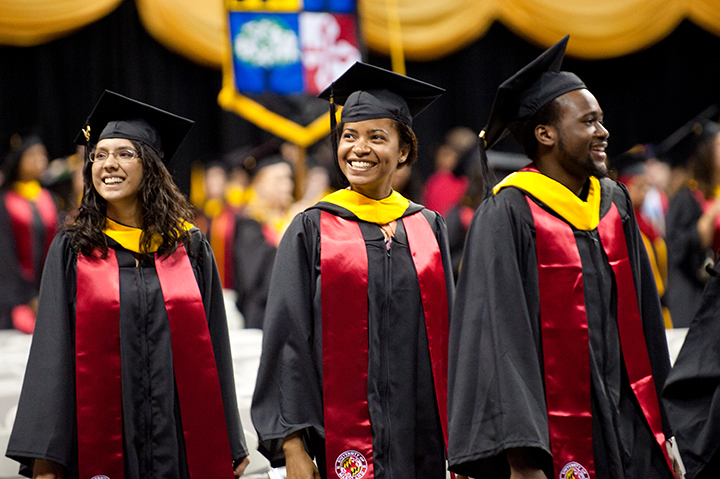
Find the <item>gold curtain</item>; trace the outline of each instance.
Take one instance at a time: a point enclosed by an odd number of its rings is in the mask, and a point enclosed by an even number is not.
[[[405,55],[410,60],[433,60],[454,52],[482,36],[494,20],[499,20],[519,35],[542,46],[549,46],[567,33],[571,35],[568,53],[579,58],[598,59],[619,56],[637,51],[656,43],[670,33],[686,17],[711,33],[720,35],[720,0],[539,0],[397,0]],[[169,48],[203,65],[220,68],[227,48],[226,25],[223,0],[135,0],[143,23],[152,36]],[[117,7],[121,0],[1,0],[0,5],[0,44],[26,46],[47,42],[103,17]],[[390,51],[387,16],[387,0],[358,0],[358,8],[363,39],[369,48],[387,55]]]
[[[669,34],[683,18],[689,18],[703,28],[720,36],[720,0],[581,0],[398,0],[403,30],[403,40],[406,56],[413,60],[432,60],[451,53],[482,36],[492,20],[499,20],[519,35],[542,46],[549,46],[566,34],[571,34],[568,53],[579,58],[596,59],[615,57],[641,50],[657,42]],[[359,0],[364,39],[369,48],[384,53],[390,52],[386,26],[385,0]],[[435,22],[442,22],[443,28],[434,28]],[[428,23],[434,25],[430,28],[422,26]]]
[[[111,12],[123,1],[121,0],[3,0],[0,3],[0,44],[18,46],[32,46],[45,43],[68,34],[105,16]]]
[[[144,26],[153,37],[168,48],[185,56],[198,63],[220,69],[228,44],[226,29],[226,18],[223,0],[136,0],[137,7]]]
[[[415,61],[433,60],[452,53],[476,40],[484,34],[494,20],[499,20],[519,35],[542,46],[549,46],[566,34],[572,35],[567,54],[586,59],[600,59],[625,55],[648,47],[668,35],[686,17],[713,34],[720,35],[720,0],[550,0],[397,0],[402,30],[402,40],[406,58]],[[221,0],[136,0],[145,24],[156,39],[170,48],[207,65],[221,67],[226,46],[225,23]],[[358,0],[358,10],[363,40],[370,49],[390,55],[387,8],[388,0]]]

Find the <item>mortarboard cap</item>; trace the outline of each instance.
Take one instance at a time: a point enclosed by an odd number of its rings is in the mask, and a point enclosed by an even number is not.
[[[356,62],[324,91],[318,97],[344,106],[341,117],[343,122],[353,122],[373,119],[388,118],[400,121],[412,127],[412,119],[437,99],[446,90],[424,82],[361,62]]]
[[[684,166],[693,154],[698,145],[702,143],[709,138],[715,136],[720,130],[720,126],[717,122],[712,120],[717,118],[720,113],[720,109],[717,104],[712,104],[669,136],[658,145],[658,156],[669,163],[671,167],[677,167]]]
[[[566,47],[569,40],[569,34],[547,50],[500,85],[495,98],[488,123],[484,130],[487,148],[490,148],[505,135],[506,129],[510,129],[516,138],[521,142],[522,132],[526,122],[531,117],[543,106],[558,97],[573,90],[586,88],[585,84],[573,73],[560,71]]]
[[[336,169],[342,182],[344,176],[339,166],[337,155],[338,143],[335,133],[336,122],[335,105],[344,105],[340,120],[345,123],[385,118],[397,120],[412,128],[412,119],[420,113],[438,98],[446,90],[424,82],[361,62],[356,62],[317,97],[330,101],[330,116],[332,153]]]
[[[106,90],[101,96],[86,121],[81,131],[75,139],[75,143],[81,145],[93,145],[102,139],[113,138],[120,138],[142,142],[154,150],[167,166],[168,164],[194,123],[193,121],[116,93]]]
[[[648,159],[647,148],[641,144],[637,144],[629,150],[613,158],[610,162],[611,166],[617,170],[618,180],[624,183],[631,177],[645,173],[645,163]]]
[[[509,129],[517,141],[522,143],[522,134],[527,121],[543,106],[558,97],[571,91],[586,88],[585,84],[573,73],[559,71],[569,39],[569,34],[547,50],[504,82],[498,88],[487,125],[480,133],[479,149],[483,164],[484,178],[489,178],[489,171],[485,149],[490,148],[506,135]],[[485,196],[489,196],[491,192],[489,181],[485,181]]]

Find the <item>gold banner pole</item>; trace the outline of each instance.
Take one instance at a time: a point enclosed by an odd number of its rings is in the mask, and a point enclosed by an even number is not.
[[[402,36],[398,0],[386,0],[386,7],[388,20],[388,24],[392,69],[396,73],[404,75],[406,74]]]

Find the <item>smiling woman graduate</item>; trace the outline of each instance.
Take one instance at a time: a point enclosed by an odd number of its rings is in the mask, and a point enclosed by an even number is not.
[[[166,166],[191,127],[191,121],[106,90],[75,141],[89,147],[83,171],[84,193],[78,214],[51,242],[40,290],[37,322],[19,405],[7,455],[21,462],[21,473],[46,478],[77,478],[108,477],[113,479],[178,478],[231,478],[242,473],[248,462],[236,401],[231,358],[221,286],[212,251],[201,232],[187,222],[192,218],[191,208],[172,180]]]
[[[445,478],[445,457],[448,300],[452,300],[453,288],[444,220],[437,214],[409,201],[390,188],[394,172],[416,160],[416,141],[411,129],[412,119],[443,92],[437,87],[358,62],[320,96],[343,106],[342,121],[336,131],[338,165],[350,186],[328,196],[295,218],[280,243],[273,271],[264,326],[265,334],[261,362],[252,407],[253,422],[259,434],[260,450],[276,465],[286,463],[289,479],[322,477],[357,478]]]

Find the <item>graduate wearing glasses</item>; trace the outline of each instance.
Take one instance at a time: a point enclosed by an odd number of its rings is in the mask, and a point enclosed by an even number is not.
[[[237,406],[222,290],[213,254],[202,232],[190,224],[192,209],[172,180],[166,166],[192,125],[191,121],[106,90],[75,141],[88,147],[83,173],[85,189],[79,211],[55,238],[49,250],[40,292],[37,322],[17,414],[6,455],[21,462],[21,473],[46,478],[230,478],[241,475],[248,462]]]

